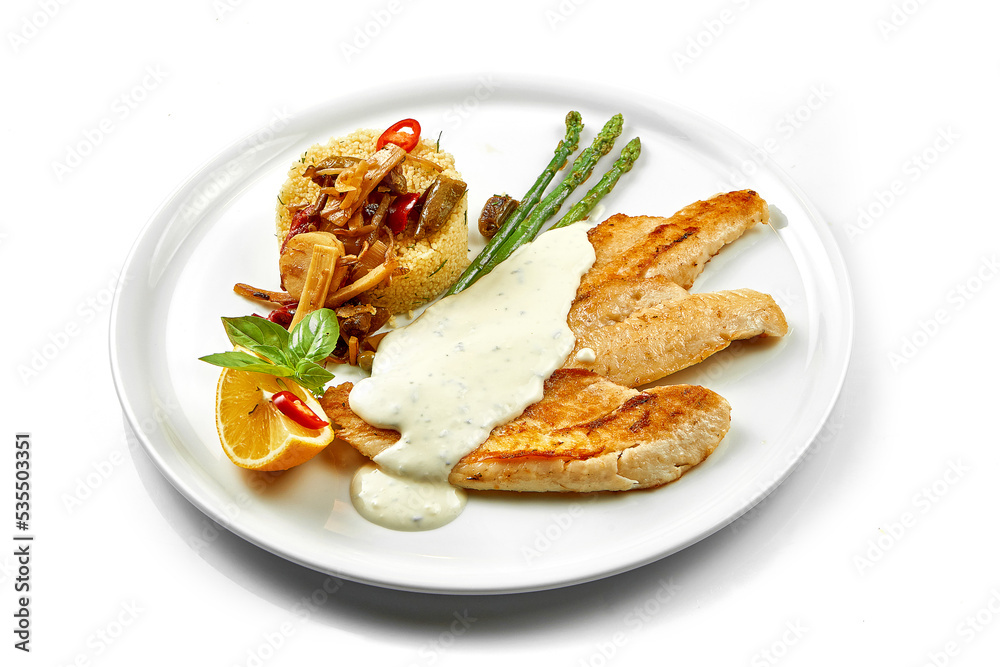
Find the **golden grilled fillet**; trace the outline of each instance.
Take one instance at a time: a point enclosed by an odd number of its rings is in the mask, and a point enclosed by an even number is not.
[[[745,190],[719,194],[707,200],[692,203],[669,218],[615,214],[587,233],[596,253],[596,262],[583,278],[578,293],[582,295],[605,281],[616,278],[646,278],[662,276],[685,289],[690,288],[709,260],[725,245],[734,241],[754,225],[769,222],[767,203],[753,190]]]
[[[528,407],[519,417],[494,429],[486,442],[455,464],[448,481],[467,489],[518,491],[619,491],[658,486],[674,480],[709,456],[729,429],[731,408],[725,399],[704,387],[682,385],[659,387],[642,392],[618,385],[586,370],[559,369],[546,382],[542,400]],[[397,431],[372,427],[351,411],[347,401],[352,385],[347,383],[328,389],[321,403],[327,415],[337,426],[337,437],[371,458],[395,443],[399,436]]]
[[[574,301],[567,320],[576,337],[576,345],[563,367],[589,369],[617,383],[634,387],[652,382],[699,362],[729,346],[732,341],[760,336],[784,336],[788,329],[784,314],[770,295],[747,289],[692,294],[661,276],[645,280],[617,278],[599,285]]]
[[[595,286],[585,293],[578,293],[571,305],[566,321],[576,336],[586,335],[595,329],[621,322],[638,310],[671,301],[683,299],[689,296],[688,291],[662,275],[647,279],[627,278],[613,278]]]
[[[576,346],[563,367],[590,369],[618,383],[633,387],[652,382],[694,364],[727,347],[732,341],[759,336],[784,336],[788,328],[783,312],[770,296],[749,289],[703,294],[688,294],[688,290],[711,257],[754,225],[769,221],[768,204],[755,192],[748,190],[720,194],[688,206],[669,218],[613,215],[587,233],[598,259],[583,278],[567,320],[576,337]]]

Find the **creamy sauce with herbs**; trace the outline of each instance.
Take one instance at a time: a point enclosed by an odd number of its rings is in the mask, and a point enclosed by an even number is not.
[[[462,490],[449,484],[403,477],[384,471],[374,464],[370,463],[362,467],[354,476],[351,486],[351,499],[361,515],[378,524],[399,530],[430,530],[448,523],[461,512],[465,505],[466,495]]]
[[[449,472],[460,459],[484,442],[493,428],[518,416],[527,406],[541,399],[545,379],[561,366],[574,347],[574,337],[565,320],[582,276],[596,260],[583,224],[545,232],[464,291],[433,304],[411,324],[388,334],[381,342],[373,363],[372,376],[357,383],[349,396],[352,410],[372,425],[400,430],[401,440],[374,458],[377,466],[364,466],[352,480],[352,501],[360,513],[374,523],[399,530],[424,530],[439,527],[456,518],[464,505],[464,492],[447,483]]]

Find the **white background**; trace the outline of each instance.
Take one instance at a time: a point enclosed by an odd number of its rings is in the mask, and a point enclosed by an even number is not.
[[[999,53],[994,37],[1000,11],[994,3],[725,1],[706,3],[574,2],[290,2],[187,0],[172,3],[17,1],[4,3],[0,52],[5,93],[0,150],[7,213],[0,218],[0,253],[5,299],[4,470],[12,471],[14,432],[33,433],[33,475],[32,654],[13,650],[14,559],[6,546],[0,554],[0,629],[4,664],[257,664],[503,665],[530,664],[983,665],[1000,652],[1000,542],[997,538],[1000,460],[995,433],[998,221],[995,206]],[[846,384],[817,449],[776,492],[737,522],[681,553],[621,576],[553,592],[494,597],[454,597],[399,593],[344,582],[332,595],[319,595],[327,578],[281,560],[228,534],[211,534],[212,523],[174,491],[125,432],[107,361],[107,325],[117,272],[142,225],[178,184],[219,150],[281,114],[350,96],[353,90],[436,75],[517,81],[537,74],[564,75],[596,89],[607,83],[660,97],[711,117],[762,147],[798,182],[828,222],[848,263],[856,301],[856,342]],[[8,471],[0,507],[13,509]],[[72,150],[88,153],[66,171]]]

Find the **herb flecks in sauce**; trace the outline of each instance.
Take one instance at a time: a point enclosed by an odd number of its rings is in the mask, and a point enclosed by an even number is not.
[[[398,530],[424,530],[444,525],[459,515],[464,504],[463,493],[446,482],[453,465],[483,442],[493,428],[519,415],[527,406],[541,399],[545,379],[564,362],[576,342],[565,320],[582,276],[596,259],[582,224],[541,235],[462,293],[440,300],[409,326],[393,331],[381,343],[373,363],[372,376],[357,383],[350,396],[351,409],[371,424],[401,431],[400,441],[374,458],[379,467],[363,467],[351,486],[355,505],[368,520]]]

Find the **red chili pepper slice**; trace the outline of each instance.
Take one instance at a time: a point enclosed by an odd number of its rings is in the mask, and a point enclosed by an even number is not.
[[[421,128],[419,122],[412,118],[399,121],[386,129],[376,142],[376,150],[381,149],[387,143],[392,143],[402,148],[408,153],[416,146],[420,138]],[[409,133],[400,131],[408,128]]]
[[[313,429],[320,429],[328,426],[329,422],[322,419],[311,410],[300,398],[290,391],[283,391],[275,393],[270,400],[280,412],[302,427]]]
[[[386,223],[392,232],[396,234],[402,233],[405,229],[408,222],[416,218],[419,211],[417,205],[421,195],[417,193],[406,193],[395,198],[389,207]]]
[[[286,236],[279,251],[283,252],[285,247],[290,239],[299,234],[317,230],[312,223],[312,217],[315,213],[311,206],[294,211],[289,231]]]
[[[282,306],[270,312],[267,317],[269,321],[274,322],[286,328],[288,328],[294,317],[294,315],[297,305],[285,305],[287,306]]]

